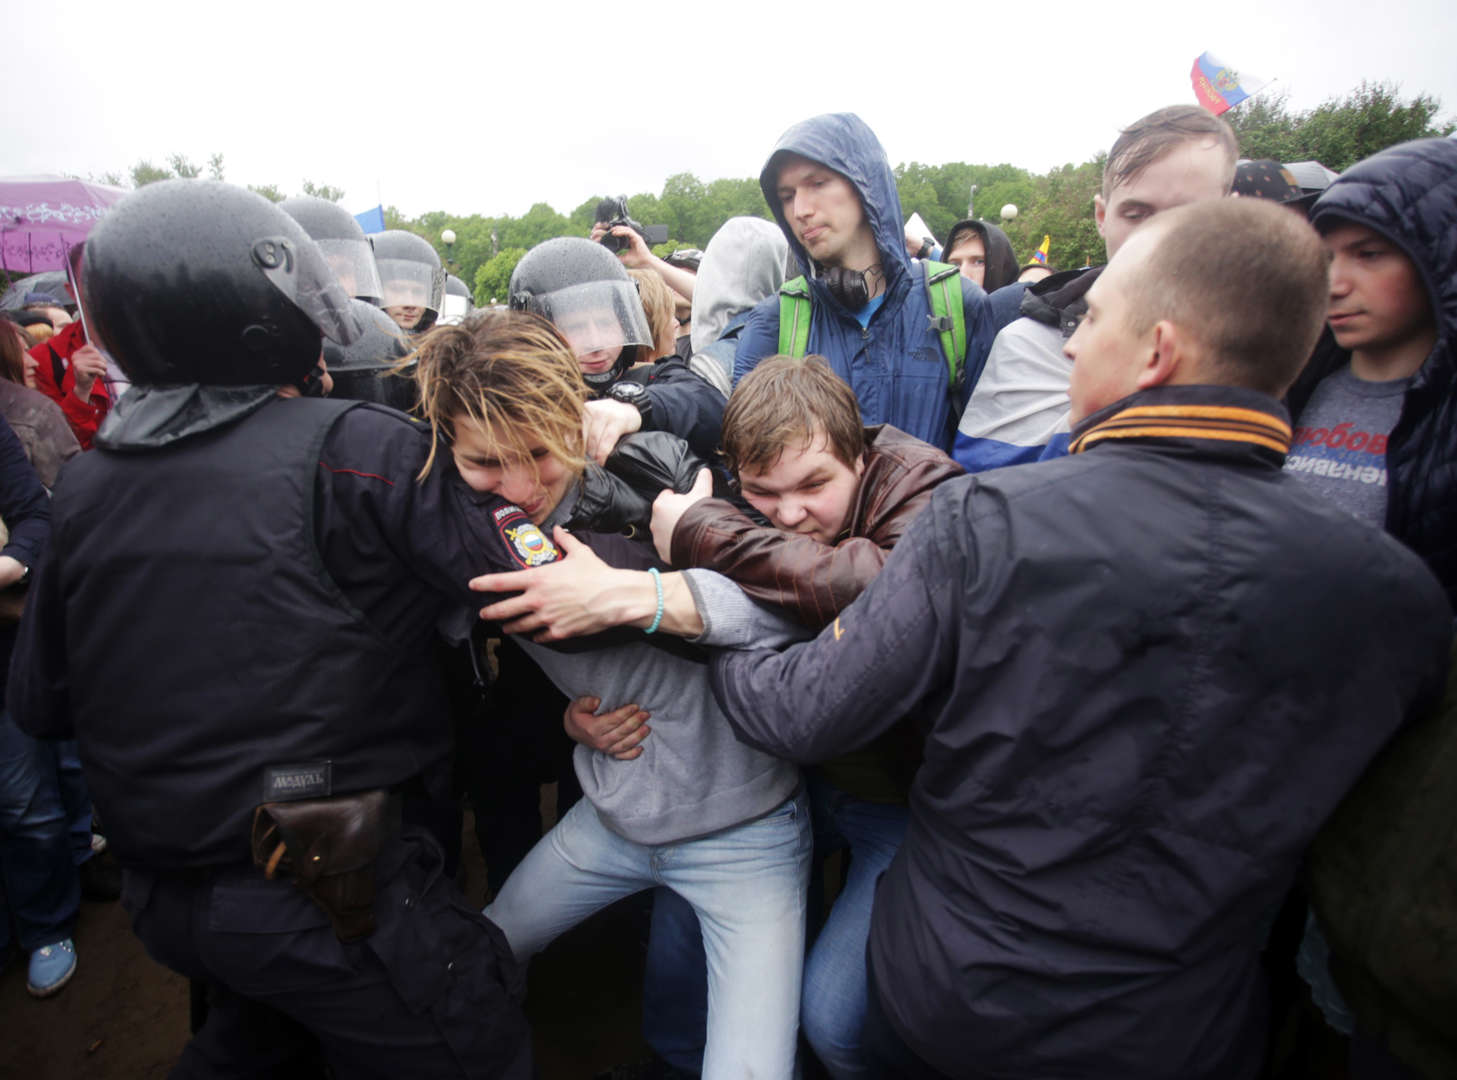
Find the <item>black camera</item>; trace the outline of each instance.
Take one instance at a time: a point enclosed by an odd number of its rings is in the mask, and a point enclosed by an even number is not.
[[[668,229],[667,225],[643,226],[629,216],[625,196],[600,199],[595,212],[595,222],[607,224],[609,230],[616,226],[627,226],[639,234],[649,247],[665,243],[668,239]],[[599,242],[613,252],[619,253],[629,248],[629,241],[622,237],[612,235],[610,231],[601,237]]]

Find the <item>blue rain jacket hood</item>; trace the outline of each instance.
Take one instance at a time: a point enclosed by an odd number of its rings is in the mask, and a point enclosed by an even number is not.
[[[1408,142],[1375,154],[1347,170],[1325,191],[1312,209],[1311,221],[1323,231],[1345,221],[1365,226],[1387,238],[1409,257],[1425,287],[1437,325],[1437,342],[1405,394],[1401,415],[1387,443],[1388,495],[1386,529],[1420,554],[1445,587],[1449,600],[1457,604],[1457,141],[1435,138]],[[1287,399],[1291,415],[1297,419],[1319,381],[1350,360],[1327,332]]]
[[[785,217],[777,193],[777,180],[785,155],[793,154],[824,165],[846,177],[855,188],[875,240],[886,278],[887,303],[898,281],[902,283],[907,279],[911,261],[906,253],[901,211],[893,170],[875,133],[854,113],[840,113],[817,116],[794,125],[780,137],[759,178],[767,202],[799,262],[814,277],[812,261]],[[828,290],[815,281],[815,303],[830,302]]]
[[[1008,286],[991,299],[980,287],[963,278],[960,283],[967,339],[963,380],[950,389],[946,361],[938,336],[930,324],[931,311],[921,268],[907,256],[894,174],[878,139],[864,122],[854,114],[827,114],[798,123],[781,137],[761,173],[761,188],[788,243],[809,279],[813,312],[807,351],[823,356],[855,393],[866,425],[886,423],[945,450],[951,446],[956,424],[999,328],[1016,318],[1023,285]],[[785,217],[777,196],[778,173],[786,154],[794,154],[826,166],[846,177],[858,194],[877,247],[885,277],[884,298],[863,329],[853,313],[831,295]],[[735,383],[762,359],[778,351],[780,297],[772,295],[757,305],[739,339],[733,371]]]

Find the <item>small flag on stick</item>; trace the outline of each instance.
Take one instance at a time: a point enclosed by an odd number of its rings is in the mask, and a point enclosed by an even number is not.
[[[386,231],[384,215],[382,206],[378,206],[354,215],[365,234],[373,234]]]
[[[1030,261],[1046,266],[1048,262],[1050,247],[1050,235],[1045,234],[1042,243],[1033,253]]]
[[[1191,77],[1196,97],[1201,105],[1216,115],[1220,115],[1253,95],[1269,82],[1231,68],[1209,52],[1205,52],[1194,61]]]

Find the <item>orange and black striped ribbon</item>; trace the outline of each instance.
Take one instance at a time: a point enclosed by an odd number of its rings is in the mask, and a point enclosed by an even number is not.
[[[1219,405],[1171,404],[1133,406],[1123,410],[1079,435],[1069,446],[1069,453],[1077,453],[1107,439],[1158,438],[1189,438],[1251,443],[1284,454],[1288,452],[1292,436],[1290,425],[1279,417],[1256,409]]]

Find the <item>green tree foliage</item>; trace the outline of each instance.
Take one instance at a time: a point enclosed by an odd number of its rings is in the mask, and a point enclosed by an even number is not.
[[[485,306],[494,302],[507,304],[509,280],[517,264],[526,253],[526,248],[508,248],[500,252],[478,267],[474,275],[474,301],[477,306]]]
[[[168,159],[172,175],[181,179],[194,179],[201,175],[202,167],[191,162],[184,154],[174,153]]]
[[[1017,217],[1004,225],[1019,262],[1026,262],[1046,234],[1051,236],[1050,262],[1059,269],[1104,262],[1105,250],[1094,224],[1092,199],[1101,184],[1103,155],[1079,164],[1069,163],[1040,175],[1010,164],[987,165],[958,162],[935,165],[912,162],[896,166],[895,176],[904,214],[919,213],[938,238],[944,239],[953,223],[965,217],[974,184],[974,216],[1000,224],[1000,208],[1009,203],[1019,208]],[[1440,101],[1426,94],[1403,100],[1393,83],[1364,83],[1342,98],[1333,98],[1305,112],[1293,112],[1281,94],[1259,95],[1226,114],[1239,137],[1243,156],[1291,161],[1315,159],[1338,171],[1385,147],[1414,138],[1449,134],[1454,124],[1439,119]],[[520,253],[548,238],[589,235],[602,194],[593,194],[565,215],[540,201],[520,216],[455,215],[433,210],[410,220],[394,207],[385,207],[386,228],[412,230],[433,244],[449,271],[475,287],[478,303],[501,297]],[[629,215],[642,225],[666,225],[670,240],[654,249],[660,256],[678,247],[705,247],[715,231],[732,216],[772,217],[756,178],[723,178],[706,182],[687,172],[669,175],[660,192],[640,192],[627,198]],[[195,177],[203,172],[183,154],[173,154],[166,169],[141,160],[129,172],[132,187],[176,176]],[[340,202],[345,193],[339,188],[304,180],[303,193]],[[208,158],[207,175],[221,180],[224,156],[217,152]],[[277,186],[265,183],[250,188],[277,202],[285,196]],[[440,236],[448,228],[456,234],[455,245],[446,246]],[[123,177],[112,172],[100,179],[123,186]]]
[[[337,203],[342,199],[345,193],[344,189],[326,184],[316,185],[306,178],[302,184],[302,194]]]
[[[173,178],[173,174],[167,169],[156,166],[146,159],[135,164],[130,171],[131,184],[135,188],[139,188],[147,184]]]
[[[249,190],[266,198],[275,203],[283,201],[286,197],[284,193],[275,185],[269,184],[264,185],[248,185]]]
[[[1037,179],[1032,195],[1019,206],[1018,218],[1004,226],[1020,263],[1026,263],[1045,235],[1051,236],[1049,263],[1058,270],[1098,264],[1106,261],[1105,247],[1095,225],[1093,197],[1100,189],[1103,169],[1103,154],[1091,161],[1077,165],[1067,164]]]
[[[1104,261],[1103,245],[1094,225],[1092,197],[1101,182],[1102,156],[1080,165],[1068,164],[1040,176],[1008,164],[987,166],[953,163],[937,166],[911,163],[895,169],[903,213],[919,213],[935,236],[944,241],[954,223],[965,218],[970,200],[975,217],[1004,227],[1019,263],[1027,262],[1045,234],[1052,237],[1051,263],[1058,268],[1071,268]],[[1000,211],[1007,203],[1018,207],[1018,216],[1009,222],[1001,222]],[[978,186],[973,199],[969,188]]]
[[[1282,162],[1315,160],[1338,172],[1387,147],[1416,138],[1448,136],[1454,129],[1453,123],[1439,120],[1440,100],[1426,94],[1403,101],[1395,84],[1364,82],[1343,98],[1332,98],[1307,111],[1296,113],[1289,108],[1287,94],[1262,95],[1225,114],[1239,138],[1242,157],[1271,158]]]

